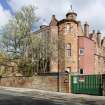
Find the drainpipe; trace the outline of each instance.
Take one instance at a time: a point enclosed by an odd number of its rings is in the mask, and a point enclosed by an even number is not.
[[[79,75],[79,38],[78,36],[77,43],[77,49],[78,47],[77,52],[78,56],[77,61],[78,65],[77,68],[78,70],[77,71]]]
[[[58,28],[58,42],[57,40],[58,44],[57,42],[58,47],[58,71],[57,76],[58,74],[57,78],[58,76],[57,81],[57,91],[60,92],[60,70],[59,69],[60,69],[59,65],[60,67],[59,62],[59,25]]]
[[[69,93],[71,93],[71,73],[68,73],[69,85]]]

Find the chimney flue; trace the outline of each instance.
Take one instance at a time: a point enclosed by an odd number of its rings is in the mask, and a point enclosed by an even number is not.
[[[87,22],[85,22],[84,27],[84,36],[89,37],[89,24],[88,26]]]

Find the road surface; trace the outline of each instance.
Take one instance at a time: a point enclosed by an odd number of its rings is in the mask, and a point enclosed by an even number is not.
[[[0,105],[105,105],[105,97],[97,96],[83,95],[79,95],[69,94],[71,93],[67,94],[64,93],[50,92],[39,90],[31,89],[27,89],[11,88],[0,88]]]

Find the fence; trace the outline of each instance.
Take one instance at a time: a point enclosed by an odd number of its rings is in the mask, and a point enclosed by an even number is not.
[[[71,86],[72,84],[71,89],[72,93],[88,94],[95,95],[100,95],[98,96],[102,95],[102,75],[73,75],[75,76],[71,76]]]

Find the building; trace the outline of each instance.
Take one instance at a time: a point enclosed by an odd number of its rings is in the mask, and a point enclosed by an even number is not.
[[[36,34],[45,35],[51,39],[56,40],[58,40],[57,47],[56,55],[56,59],[52,60],[51,58],[50,67],[50,72],[68,72],[72,74],[101,74],[105,72],[105,52],[104,54],[105,48],[105,38],[101,38],[101,33],[98,31],[96,34],[94,30],[92,33],[90,33],[89,26],[87,22],[82,26],[80,21],[77,20],[77,13],[75,13],[72,9],[66,14],[66,18],[58,21],[55,16],[56,15],[52,15],[52,18],[50,23],[48,26],[44,25],[41,26],[39,30],[35,32]]]
[[[45,70],[44,73],[41,69],[41,72],[37,71],[38,72],[37,74],[35,70],[34,73],[36,74],[32,76],[34,77],[29,77],[17,76],[13,77],[9,76],[5,78],[1,78],[0,85],[3,86],[25,87],[45,90],[55,91],[64,92],[71,92],[71,88],[72,84],[70,81],[70,78],[69,78],[71,74],[81,74],[80,76],[82,77],[82,78],[79,79],[84,79],[81,75],[84,74],[86,75],[91,74],[105,74],[105,38],[103,38],[102,39],[101,34],[99,31],[97,32],[94,31],[90,32],[88,23],[87,22],[82,26],[80,21],[77,20],[77,13],[76,13],[72,10],[71,10],[66,14],[66,18],[61,20],[57,20],[54,14],[52,17],[50,24],[48,26],[44,25],[41,26],[40,29],[33,33],[33,34],[42,36],[43,37],[49,41],[57,41],[57,43],[54,43],[55,48],[57,48],[53,51],[54,59],[51,55],[50,59],[50,63],[49,66],[50,70]],[[74,84],[77,83],[77,79],[73,79]],[[13,67],[11,67],[11,70],[13,70]],[[40,70],[39,68],[36,70]],[[89,80],[88,83],[90,80],[89,78]]]

